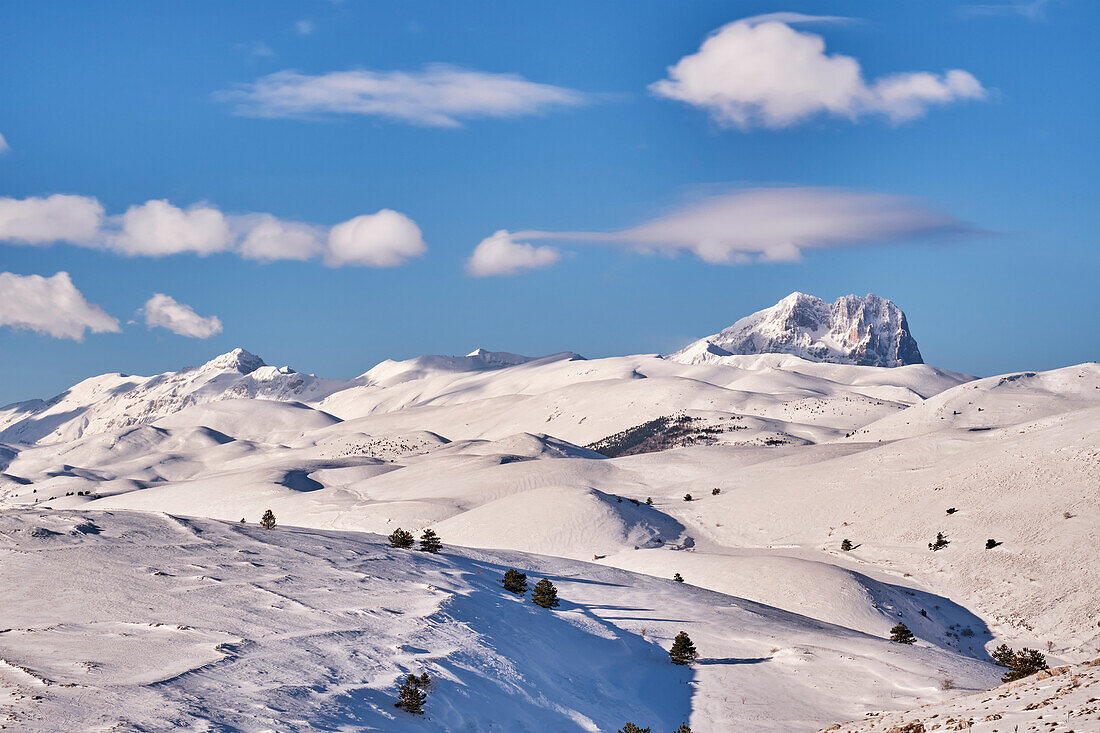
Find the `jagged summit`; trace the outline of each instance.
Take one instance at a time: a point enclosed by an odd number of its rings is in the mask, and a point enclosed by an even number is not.
[[[242,348],[238,347],[206,362],[200,369],[204,371],[225,370],[234,370],[242,374],[248,374],[262,367],[267,366],[262,358],[249,352]]]
[[[695,342],[668,357],[679,362],[694,363],[736,354],[784,353],[815,361],[870,366],[891,367],[924,363],[919,349],[909,330],[905,315],[895,304],[874,294],[864,296],[846,295],[830,304],[814,296],[795,291],[771,307],[749,315],[720,332]]]

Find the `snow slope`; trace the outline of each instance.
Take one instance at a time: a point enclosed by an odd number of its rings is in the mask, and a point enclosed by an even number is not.
[[[422,731],[614,731],[629,720],[667,730],[688,719],[695,730],[811,731],[831,719],[860,714],[866,705],[896,709],[926,698],[941,699],[938,683],[945,675],[974,690],[996,680],[993,666],[927,646],[907,647],[725,595],[596,565],[538,556],[448,548],[439,556],[391,548],[378,536],[187,519],[160,514],[21,510],[0,513],[0,590],[6,599],[0,649],[0,712],[18,730],[188,729]],[[502,590],[498,581],[507,567],[520,567],[533,578],[552,577],[563,601],[558,609],[546,611]],[[397,681],[410,672],[434,678],[423,719],[394,709]],[[666,652],[673,635],[686,629],[700,649],[701,661],[691,669],[673,666]]]
[[[0,679],[18,686],[23,673],[53,681],[51,695],[76,678],[66,655],[92,654],[103,706],[149,706],[148,728],[180,716],[202,730],[200,698],[233,713],[222,724],[248,730],[281,729],[256,710],[296,711],[296,728],[354,726],[352,714],[383,730],[397,730],[382,703],[411,658],[402,645],[421,634],[467,655],[447,667],[467,697],[440,696],[439,729],[483,724],[482,710],[506,688],[525,701],[507,704],[511,730],[541,730],[536,721],[562,721],[557,730],[618,730],[631,710],[649,711],[640,723],[671,729],[689,714],[699,730],[808,730],[875,711],[944,700],[937,676],[986,684],[986,648],[1002,641],[1043,649],[1053,662],[1092,659],[1100,649],[1096,539],[1100,521],[1100,365],[975,379],[922,364],[888,367],[828,363],[777,353],[676,358],[642,355],[586,360],[570,352],[539,358],[479,350],[465,357],[428,357],[381,364],[351,381],[335,382],[268,367],[245,351],[230,352],[200,368],[146,378],[112,375],[86,380],[49,403],[23,403],[0,410],[0,523],[12,523],[0,578],[18,568],[20,583],[74,546],[72,565],[110,587],[109,572],[131,579],[112,590],[111,605],[147,603],[116,619],[70,614],[39,624],[20,614],[0,623],[19,632],[0,640]],[[569,579],[570,624],[589,636],[550,639],[537,658],[566,665],[565,673],[537,671],[536,655],[502,633],[518,634],[521,615],[501,624],[467,599],[493,586],[478,575],[510,561]],[[672,703],[655,692],[688,679],[618,675],[647,654],[654,634],[674,634],[673,623],[691,623],[722,663],[700,665]],[[406,568],[362,532],[388,534],[399,526],[418,532],[431,525],[451,545],[482,548]],[[282,647],[250,646],[248,704],[226,700],[216,669],[270,624],[271,603],[293,624]],[[688,427],[676,436],[650,434],[643,454],[609,458],[586,446],[661,419]],[[355,591],[379,598],[416,596],[396,627],[369,626],[382,642],[364,641]],[[271,577],[288,579],[246,591],[248,567],[211,559],[235,556],[237,542],[279,556]],[[176,567],[202,566],[160,595],[130,576],[160,553]],[[915,631],[923,653],[961,661],[916,663],[882,640],[899,620]],[[607,667],[587,671],[557,650],[585,649],[610,633],[618,640]],[[205,587],[227,611],[207,625],[173,604]],[[365,541],[386,572],[335,568]],[[68,583],[33,603],[36,613],[93,588]],[[312,529],[263,534],[252,525],[267,508],[284,524]],[[361,644],[374,665],[367,674],[330,632]],[[47,715],[71,715],[100,692],[58,701]],[[771,627],[793,618],[805,627],[797,643]],[[170,668],[141,659],[135,649],[176,660]],[[631,690],[607,704],[606,679]],[[323,681],[298,686],[283,665]],[[301,552],[326,574],[311,580]],[[937,552],[927,547],[939,531],[949,544]],[[165,519],[163,513],[234,522]],[[81,531],[83,511],[100,533]],[[518,670],[526,683],[501,682]],[[34,716],[22,701],[13,714]]]

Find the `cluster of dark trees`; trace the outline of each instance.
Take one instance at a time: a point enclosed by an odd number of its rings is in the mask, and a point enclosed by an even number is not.
[[[429,528],[424,530],[420,538],[420,551],[428,552],[434,554],[440,552],[443,546],[441,540],[436,533]],[[392,547],[402,549],[407,549],[412,547],[414,543],[414,538],[411,532],[406,531],[399,527],[394,532],[390,534],[388,538]]]

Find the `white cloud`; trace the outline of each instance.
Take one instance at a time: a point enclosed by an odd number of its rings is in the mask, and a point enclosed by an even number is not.
[[[233,222],[244,231],[239,250],[242,257],[267,261],[288,259],[293,260],[308,260],[323,252],[322,231],[317,227],[303,223],[283,221],[267,213],[233,218]]]
[[[31,197],[23,199],[0,197],[0,239],[22,244],[47,244],[58,241],[68,241],[76,243],[91,241],[97,234],[102,222],[104,211],[102,205],[94,198],[75,195],[55,194],[47,197]]]
[[[183,336],[204,339],[222,332],[222,324],[218,316],[200,317],[190,306],[178,302],[167,294],[155,293],[143,306],[142,311],[148,328],[161,327]]]
[[[205,255],[228,252],[259,261],[323,259],[328,266],[354,265],[391,268],[425,252],[427,248],[417,224],[402,213],[387,209],[354,218],[332,227],[280,219],[267,213],[225,214],[211,205],[197,205],[184,209],[160,199],[129,207],[122,215],[105,217],[103,208],[96,198],[57,194],[42,198],[13,199],[0,197],[0,242],[46,245],[59,241],[90,248],[107,249],[130,256],[158,257],[186,253]]]
[[[1046,10],[1051,0],[1015,0],[1011,2],[989,4],[975,4],[961,6],[960,10],[963,14],[972,15],[1016,15],[1034,21],[1041,21],[1046,19]]]
[[[4,271],[0,275],[0,326],[30,330],[57,338],[67,338],[82,342],[86,330],[96,333],[120,331],[119,322],[107,314],[98,306],[87,302],[82,294],[75,287],[66,271],[47,278],[36,275],[23,276]]]
[[[780,11],[743,18],[736,22],[756,25],[767,22],[777,22],[789,25],[811,23],[850,23],[855,19],[844,16],[834,16],[812,15],[795,12]]]
[[[0,155],[10,150],[10,147],[6,140],[2,134],[0,134]]]
[[[441,65],[431,65],[419,71],[383,71],[357,70],[308,75],[289,70],[271,74],[237,90],[218,93],[218,98],[236,103],[237,114],[264,117],[304,117],[329,114],[352,114],[372,116],[427,126],[458,127],[465,118],[511,117],[538,113],[550,107],[579,105],[585,101],[585,95],[574,90],[529,81],[518,75],[482,72]]]
[[[826,53],[824,39],[819,35],[795,30],[786,23],[773,19],[780,16],[759,16],[730,23],[711,34],[694,54],[686,56],[668,69],[668,77],[649,86],[654,94],[705,109],[717,123],[746,129],[756,126],[775,128],[791,126],[821,113],[853,119],[866,114],[884,114],[895,122],[921,116],[930,106],[959,100],[984,98],[986,90],[969,72],[954,69],[942,75],[925,72],[898,73],[870,83],[864,80],[859,62],[850,56]]]
[[[205,255],[225,250],[231,245],[230,229],[224,215],[218,210],[210,207],[198,206],[185,210],[174,206],[165,200],[150,200],[144,204],[132,206],[121,216],[121,230],[107,237],[107,243],[112,249],[131,255],[161,256],[189,252]]]
[[[915,237],[976,231],[971,224],[932,210],[917,200],[900,196],[857,192],[838,189],[801,187],[751,189],[707,197],[634,227],[614,232],[515,232],[513,238],[586,241],[622,246],[644,254],[690,252],[709,263],[731,264],[746,262],[756,258],[769,261],[796,261],[805,250],[897,241]]]
[[[427,248],[419,228],[410,218],[394,210],[384,209],[372,215],[363,215],[333,226],[329,233],[325,263],[331,266],[350,264],[374,267],[391,267],[403,264],[410,258],[423,254]]]
[[[471,276],[479,277],[516,274],[521,271],[545,267],[558,262],[561,256],[557,250],[548,246],[539,247],[515,242],[511,234],[505,230],[501,230],[479,243],[466,263],[466,270]]]
[[[297,33],[304,36],[313,34],[317,28],[315,24],[312,20],[306,19],[296,21],[294,28]]]

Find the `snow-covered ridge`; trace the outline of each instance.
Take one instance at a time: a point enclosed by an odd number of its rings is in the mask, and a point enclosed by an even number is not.
[[[904,314],[893,302],[872,294],[862,297],[851,295],[841,297],[831,305],[814,296],[796,292],[781,300],[776,305],[749,315],[720,332],[698,340],[668,358],[685,363],[704,363],[732,355],[771,353],[792,354],[808,360],[866,366],[892,367],[924,363]]]

